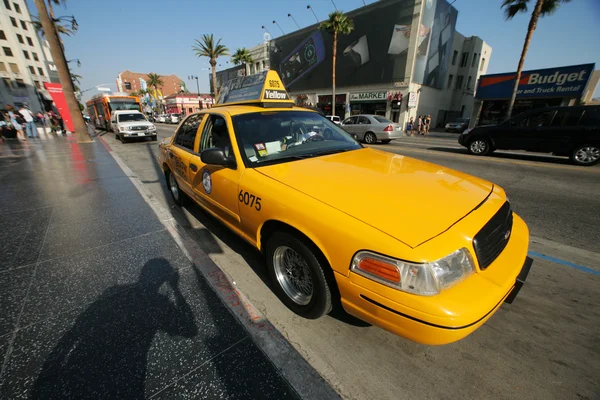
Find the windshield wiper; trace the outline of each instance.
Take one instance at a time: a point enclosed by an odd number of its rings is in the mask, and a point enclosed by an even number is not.
[[[335,154],[349,151],[355,149],[329,149],[331,150],[326,150],[318,152],[311,153],[304,155],[307,157],[313,157],[325,155]]]

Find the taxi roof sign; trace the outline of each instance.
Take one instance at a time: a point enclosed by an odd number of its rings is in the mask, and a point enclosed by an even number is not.
[[[286,90],[277,72],[273,70],[269,70],[254,75],[238,77],[224,83],[218,95],[218,103],[214,107],[238,104],[256,104],[258,103],[264,107],[292,107],[294,104]]]

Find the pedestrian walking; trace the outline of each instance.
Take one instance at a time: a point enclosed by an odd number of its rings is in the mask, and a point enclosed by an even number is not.
[[[409,136],[413,135],[412,134],[414,123],[414,119],[415,118],[411,117],[407,125],[407,135]]]
[[[47,125],[46,120],[43,113],[42,112],[38,112],[36,116],[36,117],[41,124],[43,129],[43,133],[47,133],[46,128],[47,130]]]
[[[429,114],[425,116],[424,123],[424,135],[429,133],[430,126],[431,122],[431,117]]]
[[[22,115],[16,111],[15,107],[11,105],[7,105],[9,120],[13,127],[17,132],[17,138],[19,134],[23,137],[23,141],[28,141],[26,137],[23,130],[23,122],[25,121]]]
[[[51,133],[57,134],[59,130],[60,127],[59,122],[57,115],[53,112],[49,112],[50,124],[51,129]]]
[[[25,126],[28,138],[29,137],[30,138],[35,137],[33,138],[38,138],[37,126],[36,126],[35,122],[34,117],[30,110],[28,109],[23,105],[20,109],[19,112],[23,117],[25,121]]]
[[[423,117],[420,115],[419,114],[417,125],[418,123],[418,134],[421,135],[422,135],[423,123]]]

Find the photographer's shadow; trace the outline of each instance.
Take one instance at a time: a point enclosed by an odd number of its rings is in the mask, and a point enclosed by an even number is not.
[[[33,388],[32,398],[36,399],[133,398],[144,398],[144,385],[147,367],[147,356],[155,334],[161,330],[169,335],[190,338],[196,336],[198,331],[191,308],[184,298],[178,286],[179,274],[166,259],[156,258],[144,264],[137,283],[110,287],[78,317],[71,329],[63,335],[47,358]],[[164,283],[168,284],[169,290],[159,290]]]

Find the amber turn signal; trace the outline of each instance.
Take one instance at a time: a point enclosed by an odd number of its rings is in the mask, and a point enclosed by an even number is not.
[[[382,261],[371,258],[364,258],[358,262],[358,268],[373,275],[377,276],[388,281],[396,283],[400,283],[400,274],[396,266],[386,263]]]

